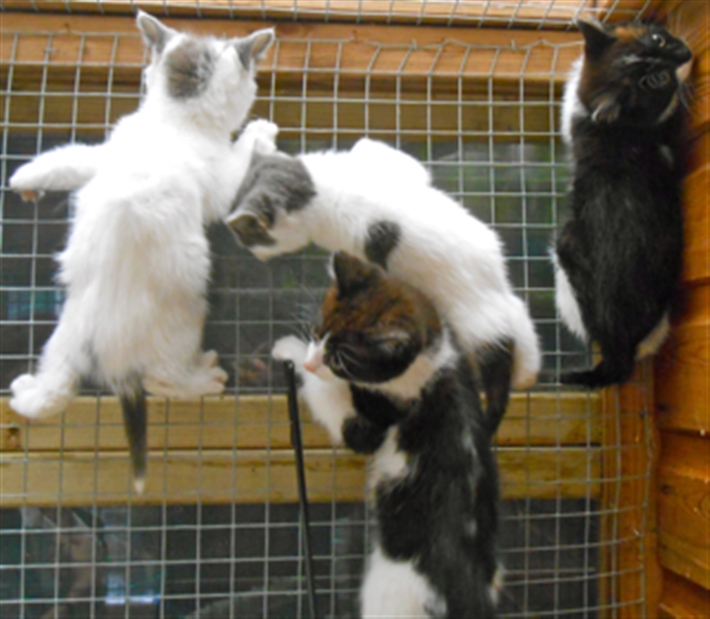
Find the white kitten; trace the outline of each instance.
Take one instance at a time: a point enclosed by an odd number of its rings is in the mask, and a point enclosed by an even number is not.
[[[62,411],[76,394],[80,376],[92,374],[112,387],[122,400],[137,489],[142,489],[146,455],[145,391],[168,397],[192,397],[223,392],[227,373],[217,365],[217,353],[200,351],[203,326],[207,308],[205,297],[210,265],[205,225],[224,217],[249,165],[253,150],[271,153],[277,129],[274,124],[259,120],[248,125],[234,144],[230,135],[243,124],[256,95],[255,64],[274,39],[273,29],[260,30],[245,38],[228,40],[193,36],[173,30],[141,11],[136,22],[153,57],[145,72],[147,95],[137,112],[120,119],[107,142],[97,146],[69,145],[41,155],[18,170],[10,180],[10,187],[27,198],[47,190],[75,190],[75,212],[66,249],[59,256],[59,281],[67,287],[67,297],[58,326],[45,346],[36,375],[24,374],[12,382],[11,408],[29,418],[45,417]]]
[[[426,294],[455,332],[457,339],[478,364],[488,399],[490,424],[495,428],[505,410],[511,382],[515,388],[528,388],[534,383],[542,361],[538,340],[525,304],[511,290],[499,235],[443,192],[432,186],[428,172],[415,159],[380,142],[361,138],[350,151],[309,153],[294,158],[281,153],[263,157],[255,156],[227,221],[244,245],[262,260],[299,249],[312,242],[328,250],[342,250],[380,265]]]

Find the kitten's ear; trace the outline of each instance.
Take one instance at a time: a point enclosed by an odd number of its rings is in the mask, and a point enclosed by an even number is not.
[[[236,40],[235,43],[238,55],[245,69],[249,69],[255,61],[261,58],[266,52],[275,38],[275,32],[273,28],[258,30],[245,38]]]
[[[143,40],[146,46],[152,49],[159,54],[163,51],[168,41],[178,32],[164,25],[157,19],[139,9],[137,16],[136,23],[141,32]]]
[[[245,212],[231,216],[226,221],[227,225],[233,230],[238,237],[240,242],[247,247],[275,245],[275,240],[270,236],[266,222],[261,218],[249,212]]]
[[[368,263],[364,262],[345,252],[338,251],[333,254],[330,269],[331,275],[335,281],[340,295],[351,293],[367,285],[377,274],[377,267]]]
[[[589,56],[593,57],[602,53],[609,45],[615,41],[615,37],[607,31],[601,23],[591,20],[584,20],[578,18],[576,24],[579,28],[585,40],[585,53]]]

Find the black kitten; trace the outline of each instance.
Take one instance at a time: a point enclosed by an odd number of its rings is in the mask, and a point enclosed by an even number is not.
[[[603,359],[594,369],[563,374],[561,382],[597,388],[626,381],[632,375],[636,359],[654,353],[668,334],[668,310],[682,270],[683,230],[681,202],[683,114],[680,102],[682,88],[690,70],[691,53],[687,46],[659,25],[638,23],[604,27],[596,23],[578,22],[585,39],[585,51],[568,82],[565,93],[562,122],[564,135],[571,148],[574,168],[573,185],[568,198],[571,216],[559,235],[555,246],[557,305],[564,322],[578,337],[599,343]]]
[[[334,257],[335,282],[323,301],[321,321],[314,330],[315,341],[308,345],[292,336],[275,343],[274,358],[293,360],[303,380],[300,391],[315,417],[328,428],[336,441],[342,441],[354,451],[374,454],[368,481],[374,501],[378,532],[361,592],[362,616],[375,617],[493,618],[500,581],[497,558],[498,473],[491,449],[491,432],[466,355],[459,352],[449,328],[442,323],[432,303],[417,290],[376,266],[339,252]]]

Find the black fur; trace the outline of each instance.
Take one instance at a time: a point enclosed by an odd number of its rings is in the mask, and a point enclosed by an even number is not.
[[[394,560],[412,561],[446,603],[446,617],[453,619],[468,617],[484,618],[495,616],[495,607],[489,593],[498,566],[497,553],[498,502],[499,496],[497,467],[491,451],[490,437],[475,382],[466,359],[462,357],[455,368],[445,368],[423,389],[420,399],[405,404],[388,398],[380,393],[361,388],[353,389],[353,401],[358,415],[357,422],[347,421],[343,429],[345,443],[354,450],[370,453],[377,440],[381,444],[388,427],[396,423],[398,431],[398,449],[405,453],[411,464],[411,471],[406,477],[382,481],[375,489],[379,543],[385,555]],[[358,433],[351,430],[358,423]],[[356,442],[350,442],[355,434]]]
[[[506,411],[509,400],[512,370],[514,361],[514,352],[515,342],[510,339],[505,339],[495,346],[489,347],[481,351],[477,357],[479,371],[487,402],[486,417],[486,427],[492,437],[495,433]]]
[[[134,483],[139,483],[144,480],[147,468],[147,410],[146,393],[140,383],[140,379],[136,377],[115,388],[118,394],[123,413],[125,431],[129,447]]]
[[[386,269],[388,257],[397,246],[402,236],[401,229],[397,223],[389,221],[379,221],[369,226],[364,246],[364,251],[368,260]]]
[[[561,377],[562,382],[596,388],[626,381],[632,375],[638,346],[654,329],[669,310],[682,269],[683,229],[681,202],[683,112],[680,105],[667,120],[657,122],[676,92],[675,67],[690,58],[690,52],[678,41],[682,49],[672,49],[673,55],[661,58],[648,53],[654,61],[633,63],[626,68],[627,84],[623,87],[614,80],[605,96],[603,83],[593,74],[589,78],[583,71],[579,99],[587,102],[589,114],[578,117],[572,124],[574,179],[568,201],[571,217],[557,238],[556,249],[559,264],[565,272],[574,291],[588,335],[599,344],[603,359],[593,370],[568,373]],[[664,88],[649,89],[644,75],[656,75],[659,71],[673,73],[673,83]],[[584,35],[594,38],[591,45],[596,55],[602,54],[604,43],[602,35]]]

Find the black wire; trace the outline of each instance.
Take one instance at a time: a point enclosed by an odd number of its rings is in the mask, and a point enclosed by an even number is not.
[[[301,512],[301,522],[304,542],[305,564],[307,588],[311,619],[317,619],[316,593],[310,532],[310,519],[306,485],[303,449],[297,396],[296,379],[294,365],[291,361],[284,361],[284,371],[288,392],[288,406],[290,422],[290,431],[291,443],[295,453],[299,500]]]

